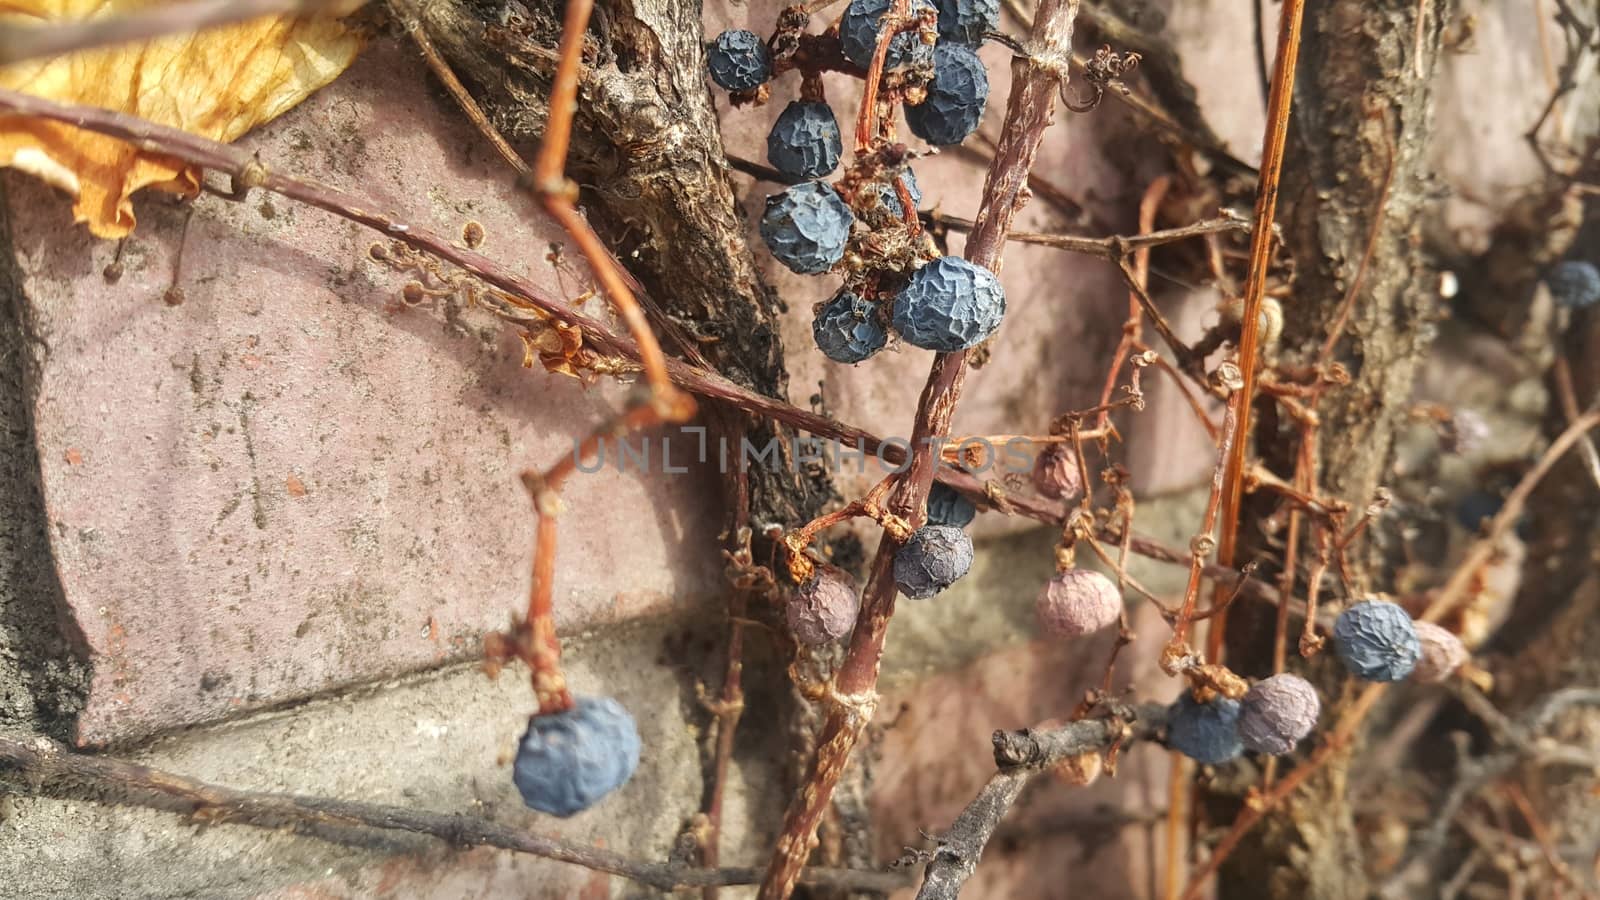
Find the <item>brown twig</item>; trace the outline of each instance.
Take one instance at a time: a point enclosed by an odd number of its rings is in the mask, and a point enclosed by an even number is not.
[[[365,4],[366,0],[187,0],[183,2],[160,4],[137,12],[42,24],[24,24],[14,21],[0,23],[0,66],[116,44],[152,39],[175,34],[187,34],[257,18],[322,14],[337,16],[348,15]]]
[[[759,872],[753,868],[701,869],[677,863],[644,862],[604,849],[562,841],[470,816],[297,795],[237,790],[114,758],[81,754],[41,736],[23,740],[0,737],[0,769],[10,789],[30,795],[118,802],[174,812],[210,824],[230,823],[270,829],[287,828],[324,839],[356,843],[364,829],[407,832],[436,838],[455,848],[488,846],[541,857],[623,877],[663,892],[707,885],[753,884]],[[808,868],[800,877],[807,884],[886,892],[906,885],[906,878],[900,873]]]
[[[1445,584],[1432,599],[1418,620],[1435,623],[1450,614],[1466,595],[1482,567],[1490,561],[1503,537],[1513,528],[1533,490],[1558,461],[1587,432],[1600,426],[1600,410],[1589,412],[1571,423],[1552,443],[1539,460],[1523,477],[1506,498],[1502,508],[1492,519],[1486,535],[1476,542]]]
[[[1218,543],[1218,562],[1233,566],[1237,549],[1239,511],[1243,495],[1251,416],[1260,359],[1260,316],[1272,254],[1272,235],[1298,59],[1304,0],[1284,0],[1280,13],[1279,33],[1270,94],[1258,185],[1238,353],[1243,386],[1228,399],[1234,431],[1229,442],[1220,535]],[[1207,638],[1207,659],[1218,662],[1228,617],[1224,615],[1212,619]]]
[[[1104,718],[1083,719],[1046,731],[996,731],[992,737],[997,770],[941,837],[927,865],[917,900],[954,900],[964,883],[975,871],[984,849],[1001,821],[1028,782],[1053,763],[1153,736],[1164,727],[1166,709],[1158,705],[1148,705]]]
[[[873,562],[847,655],[834,677],[828,713],[811,778],[790,805],[776,851],[759,895],[762,900],[788,900],[799,872],[814,845],[817,827],[853,750],[875,707],[877,678],[888,625],[897,595],[891,564],[901,543],[885,532]],[[968,261],[998,271],[1002,249],[1045,130],[1051,122],[1057,87],[1065,79],[1078,0],[1043,0],[1030,39],[1034,54],[1018,64],[997,151],[986,180],[981,206],[965,250]],[[890,498],[890,512],[920,526],[927,495],[939,466],[927,439],[946,434],[961,392],[966,366],[965,351],[937,355],[921,396],[911,435],[912,463]]]
[[[1482,756],[1458,760],[1456,778],[1450,789],[1427,814],[1428,827],[1413,838],[1407,859],[1396,868],[1375,895],[1386,898],[1415,897],[1416,885],[1432,882],[1431,868],[1435,858],[1441,851],[1462,807],[1470,797],[1527,758],[1538,754],[1544,749],[1538,739],[1558,714],[1575,705],[1600,705],[1600,690],[1574,687],[1564,688],[1548,695],[1522,713],[1516,721],[1510,721],[1473,687],[1462,687],[1457,693],[1466,706],[1488,722],[1500,749]],[[1567,760],[1579,766],[1593,767],[1593,753]]]
[[[1250,219],[1225,214],[1183,226],[1132,235],[1118,235],[1095,237],[1039,232],[1013,231],[1008,234],[1007,241],[1034,244],[1093,256],[1115,263],[1136,252],[1192,238],[1236,231],[1246,233],[1251,231]],[[960,232],[971,231],[972,221],[933,210],[923,212],[922,216],[929,224]]]
[[[532,187],[545,209],[578,245],[634,338],[650,389],[648,398],[587,437],[576,452],[564,456],[544,473],[524,472],[523,479],[533,500],[537,526],[526,620],[514,627],[509,644],[529,664],[540,715],[568,710],[574,704],[559,665],[560,645],[552,615],[560,484],[582,457],[594,451],[607,435],[616,437],[664,422],[684,421],[694,413],[695,402],[672,383],[663,354],[621,267],[574,205],[577,189],[564,172],[576,103],[583,43],[594,0],[569,0],[565,10],[559,60],[551,90],[544,136],[532,170]],[[492,639],[488,645],[492,662],[505,643]]]
[[[1200,128],[1191,127],[1180,122],[1155,103],[1132,91],[1110,91],[1109,95],[1152,123],[1210,158],[1216,163],[1238,174],[1255,175],[1255,169],[1237,158],[1213,136],[1201,132],[1210,130],[1202,124]],[[1004,9],[1026,28],[1031,28],[1034,18],[1024,0],[1003,0]],[[1081,71],[1087,71],[1091,61],[1079,54],[1073,54],[1071,61],[1073,66]]]
[[[705,828],[701,837],[702,863],[707,869],[716,869],[720,863],[720,844],[723,806],[734,749],[737,730],[744,708],[744,694],[742,686],[744,633],[750,595],[763,579],[770,588],[771,572],[756,569],[751,551],[749,478],[745,467],[737,467],[731,478],[731,514],[727,538],[731,546],[725,555],[729,563],[728,573],[730,577],[729,630],[721,695],[716,701],[703,701],[715,718],[716,735],[714,740],[711,785],[705,808]],[[747,431],[741,419],[731,427],[732,437],[742,439]],[[703,891],[703,900],[718,900],[717,886],[707,886]]]

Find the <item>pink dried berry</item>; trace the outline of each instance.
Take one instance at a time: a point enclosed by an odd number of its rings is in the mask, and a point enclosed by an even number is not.
[[[1083,492],[1083,484],[1076,456],[1065,444],[1054,443],[1049,445],[1036,457],[1032,477],[1034,487],[1041,495],[1054,499],[1073,499]]]
[[[849,575],[834,567],[819,564],[812,578],[792,592],[786,607],[788,625],[797,640],[808,645],[820,645],[837,639],[850,633],[856,620],[860,605],[859,597]]]
[[[1293,674],[1281,673],[1258,682],[1251,687],[1241,702],[1238,724],[1241,740],[1246,748],[1256,752],[1277,755],[1288,754],[1315,727],[1320,710],[1320,701],[1313,687],[1304,679]]]
[[[1091,634],[1117,622],[1123,607],[1122,597],[1114,582],[1100,573],[1091,570],[1072,568],[1058,573],[1047,582],[1036,603],[1036,612],[1041,628],[1050,635],[1062,637],[1076,637]]]
[[[1421,645],[1421,655],[1410,676],[1414,680],[1426,683],[1441,682],[1467,661],[1469,654],[1460,638],[1445,628],[1432,623],[1419,621],[1413,624]]]

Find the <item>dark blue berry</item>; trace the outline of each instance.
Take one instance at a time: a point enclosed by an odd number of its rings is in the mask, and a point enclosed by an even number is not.
[[[905,545],[896,553],[893,564],[894,577],[901,592],[914,599],[925,599],[936,595],[964,576],[970,568],[974,558],[973,544],[965,532],[953,525],[926,525],[914,533]]]
[[[1420,641],[1410,616],[1397,604],[1369,599],[1349,607],[1336,620],[1333,632],[1337,654],[1346,667],[1359,679],[1376,682],[1396,682],[1408,677],[1421,655]]]
[[[892,184],[878,184],[878,195],[881,203],[894,219],[899,220],[904,219],[904,211],[899,199],[898,193]],[[907,166],[901,174],[900,179],[906,186],[915,208],[920,206],[923,196],[917,183],[914,172]]]
[[[842,152],[842,138],[840,128],[831,108],[824,102],[795,101],[790,103],[778,117],[767,138],[768,158],[774,167],[787,176],[797,179],[811,179],[826,175],[836,168]]]
[[[957,145],[975,130],[982,116],[989,93],[989,85],[985,69],[975,52],[965,45],[940,43],[934,50],[934,76],[927,89],[927,96],[921,104],[905,107],[906,121],[912,132],[931,145]]]
[[[812,181],[796,185],[778,194],[768,197],[760,226],[761,235],[774,256],[792,271],[801,274],[821,274],[842,259],[854,218],[843,198],[830,186],[822,182]]]
[[[533,716],[518,748],[513,768],[513,779],[527,805],[537,811],[567,818],[590,807],[629,780],[640,760],[640,741],[633,719],[613,698],[580,697],[572,708],[559,713]]]
[[[1557,263],[1546,272],[1545,280],[1554,299],[1560,306],[1576,309],[1585,309],[1600,302],[1600,271],[1592,263],[1581,260],[1568,260]]]
[[[958,527],[966,527],[977,515],[977,507],[961,493],[940,482],[934,482],[927,501],[927,525],[952,525]]]
[[[721,33],[707,48],[707,66],[714,82],[728,91],[751,91],[770,79],[772,72],[772,60],[770,52],[759,36],[747,30],[728,30]]]
[[[849,290],[841,290],[818,311],[814,319],[813,332],[816,345],[829,359],[843,363],[858,363],[871,357],[887,344],[887,332],[874,305]]]
[[[1000,5],[999,0],[936,0],[938,11],[938,31],[941,40],[973,45],[982,44],[985,32],[999,31]]]
[[[944,256],[924,265],[916,271],[893,301],[892,326],[907,342],[916,347],[943,352],[952,352],[969,348],[982,341],[997,329],[1005,313],[1005,295],[998,279],[992,272],[958,257]]]
[[[882,18],[892,5],[892,0],[852,0],[840,23],[841,49],[848,60],[863,68],[869,68],[875,51],[878,33]],[[917,29],[897,33],[891,40],[885,63],[886,71],[918,63],[927,63],[933,59],[933,47],[923,43]],[[936,9],[930,0],[913,0],[909,10],[915,16],[919,11]]]
[[[1205,704],[1195,701],[1187,689],[1169,709],[1167,742],[1169,747],[1202,764],[1217,765],[1228,761],[1239,755],[1243,749],[1238,727],[1240,704],[1236,701],[1220,696]]]
[[[1462,527],[1470,531],[1477,531],[1485,520],[1492,519],[1503,508],[1504,500],[1499,495],[1480,490],[1474,490],[1462,496],[1456,504],[1454,510],[1457,521]]]

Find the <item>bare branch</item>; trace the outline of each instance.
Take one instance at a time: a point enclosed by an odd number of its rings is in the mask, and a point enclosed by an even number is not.
[[[488,846],[536,856],[616,875],[665,892],[695,886],[755,884],[761,872],[752,868],[702,869],[682,864],[639,861],[614,852],[542,836],[479,818],[317,797],[237,790],[114,758],[81,754],[41,736],[24,741],[0,736],[0,775],[9,789],[28,795],[104,801],[109,796],[126,803],[173,812],[211,823],[230,823],[270,829],[287,828],[321,839],[350,843],[371,829],[412,833],[436,838],[458,848]],[[907,878],[901,873],[809,868],[799,876],[802,882],[820,886],[886,892],[906,885]]]
[[[964,882],[973,874],[985,848],[995,830],[1028,781],[1053,763],[1084,754],[1104,750],[1120,742],[1153,737],[1166,723],[1165,707],[1151,704],[1106,718],[1083,719],[1052,730],[996,731],[992,737],[997,770],[939,841],[938,846],[926,867],[924,880],[916,900],[955,900]]]

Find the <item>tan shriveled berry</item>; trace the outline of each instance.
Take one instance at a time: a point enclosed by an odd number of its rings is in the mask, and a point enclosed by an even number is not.
[[[1076,456],[1072,450],[1062,443],[1049,444],[1036,458],[1032,476],[1033,486],[1041,495],[1054,499],[1073,499],[1083,492],[1083,483]]]
[[[859,596],[849,575],[834,567],[819,563],[812,578],[792,592],[786,606],[787,622],[796,639],[804,644],[819,645],[835,640],[850,633],[856,620],[860,605]]]
[[[1445,628],[1430,622],[1415,622],[1414,627],[1421,645],[1421,655],[1410,676],[1413,680],[1425,683],[1436,683],[1445,679],[1467,661],[1469,654],[1461,639]]]
[[[1036,601],[1036,614],[1041,627],[1048,634],[1061,637],[1077,637],[1093,633],[1116,623],[1123,608],[1122,597],[1114,582],[1102,574],[1089,569],[1073,568],[1059,572],[1047,582]]]

